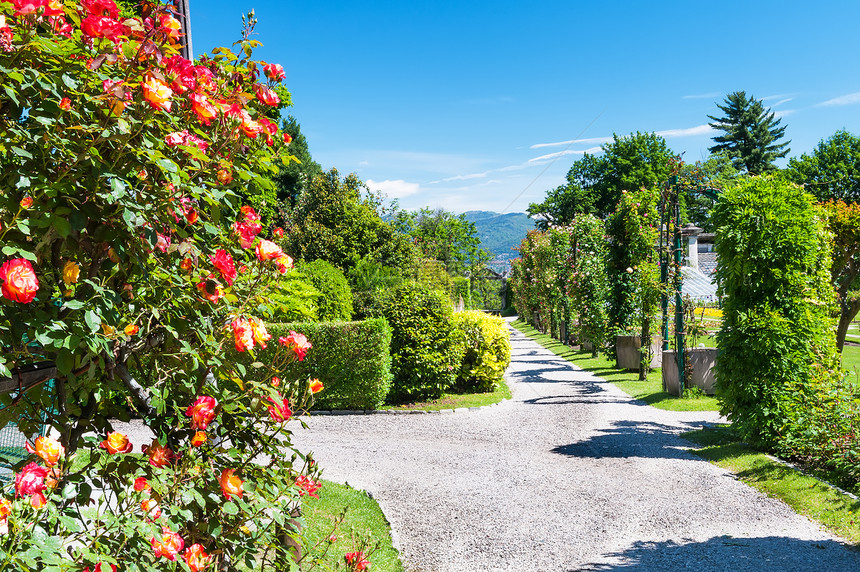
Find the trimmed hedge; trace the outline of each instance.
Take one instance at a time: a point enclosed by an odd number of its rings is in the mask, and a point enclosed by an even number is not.
[[[511,351],[509,331],[503,319],[478,311],[467,311],[454,314],[454,325],[464,333],[466,349],[457,380],[457,389],[464,392],[490,392],[500,387],[503,382],[504,373],[510,362]]]
[[[350,286],[342,271],[325,260],[320,259],[309,262],[302,262],[299,267],[302,273],[307,279],[320,293],[317,303],[318,311],[318,317],[320,321],[347,321],[353,319],[353,298]]]
[[[391,329],[383,318],[376,318],[357,322],[303,322],[266,324],[268,331],[272,336],[269,348],[256,354],[257,361],[267,363],[267,354],[273,350],[279,336],[287,336],[291,330],[304,334],[313,346],[308,352],[304,360],[289,365],[287,370],[278,374],[285,380],[317,378],[324,384],[324,390],[315,396],[314,409],[375,409],[385,402],[391,383]],[[248,354],[240,354],[249,365],[252,361]]]
[[[454,385],[464,352],[463,334],[453,326],[452,311],[444,294],[418,283],[405,282],[385,293],[374,308],[373,312],[386,318],[392,329],[392,387],[388,402],[400,402],[427,398],[435,400]]]

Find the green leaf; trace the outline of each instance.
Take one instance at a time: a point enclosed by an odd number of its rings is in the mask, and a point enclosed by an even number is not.
[[[95,332],[100,329],[101,325],[101,321],[96,313],[92,310],[87,310],[84,317],[86,323],[92,332]]]
[[[223,512],[230,515],[234,515],[238,514],[239,510],[236,504],[231,501],[227,501],[222,507]]]
[[[53,217],[52,221],[52,225],[56,230],[59,235],[64,238],[68,236],[71,232],[71,224],[67,219],[59,217]]]
[[[13,153],[19,156],[24,157],[29,159],[33,159],[33,155],[28,151],[24,149],[14,146],[12,146],[11,149]]]
[[[55,360],[55,364],[59,372],[64,375],[68,375],[72,371],[74,364],[74,357],[72,353],[69,349],[64,348],[59,351]]]

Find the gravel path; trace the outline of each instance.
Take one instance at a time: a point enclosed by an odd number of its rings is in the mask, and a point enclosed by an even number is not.
[[[715,413],[678,413],[655,409],[633,400],[606,381],[580,370],[513,330],[513,359],[507,375],[515,397],[499,405],[466,412],[416,415],[348,415],[314,416],[308,419],[309,430],[295,429],[295,443],[303,450],[313,450],[327,477],[369,491],[379,502],[396,533],[407,570],[425,572],[622,570],[771,571],[860,571],[860,555],[784,505],[737,481],[731,474],[692,455],[678,433],[719,420]]]

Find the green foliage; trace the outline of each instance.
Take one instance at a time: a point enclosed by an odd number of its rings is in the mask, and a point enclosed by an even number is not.
[[[358,318],[363,318],[370,315],[371,308],[376,300],[386,291],[391,289],[405,279],[397,269],[383,265],[371,257],[364,257],[349,271],[349,278],[352,286],[354,314]]]
[[[269,293],[267,303],[269,314],[269,319],[277,321],[318,321],[320,317],[319,301],[323,296],[314,284],[311,278],[301,271],[293,270],[273,280],[269,285]]]
[[[364,257],[373,258],[383,265],[398,268],[412,268],[415,263],[415,251],[409,238],[399,233],[381,218],[377,210],[378,204],[355,174],[341,178],[337,170],[333,169],[316,177],[311,181],[309,191],[301,194],[285,226],[286,251],[303,260],[325,260],[349,274],[350,270]]]
[[[854,135],[845,130],[840,130],[826,140],[821,140],[811,154],[804,154],[800,157],[790,159],[786,173],[791,180],[804,186],[805,190],[817,197],[820,201],[833,200],[841,200],[848,203],[860,203],[860,137]]]
[[[457,379],[457,389],[465,393],[494,391],[504,383],[504,373],[510,363],[510,333],[504,320],[479,311],[467,311],[454,314],[454,326],[463,333],[466,349]]]
[[[589,341],[593,347],[593,355],[597,356],[598,351],[608,340],[608,325],[607,302],[609,286],[607,271],[607,249],[603,221],[592,215],[581,215],[576,217],[571,226],[572,233],[570,254],[569,258],[571,270],[567,286],[567,292],[579,317],[575,332],[581,341]]]
[[[842,201],[830,201],[822,205],[827,214],[828,226],[832,235],[832,248],[831,281],[836,291],[839,307],[839,320],[837,330],[837,347],[842,351],[849,326],[860,311],[860,293],[857,289],[860,272],[860,203],[847,204]]]
[[[717,278],[723,302],[722,327],[718,334],[717,389],[722,411],[748,442],[772,446],[782,446],[795,440],[809,414],[829,401],[842,376],[838,364],[833,328],[834,295],[829,276],[830,248],[823,213],[802,189],[777,177],[757,177],[740,181],[724,190],[713,214],[718,236],[716,248],[720,261]]]
[[[691,222],[708,233],[713,233],[714,229],[711,219],[711,212],[715,205],[716,201],[704,194],[693,190],[701,186],[720,189],[736,179],[742,175],[734,168],[730,157],[724,153],[718,153],[710,156],[703,162],[697,162],[693,164],[681,164],[679,176],[683,192],[681,196],[682,222]]]
[[[311,184],[315,179],[323,174],[323,169],[311,156],[306,137],[301,131],[300,123],[290,114],[282,123],[282,130],[293,138],[289,146],[291,154],[295,158],[286,165],[282,165],[275,179],[277,186],[277,198],[282,208],[288,211],[295,207],[300,197],[311,190]]]
[[[657,245],[659,236],[658,191],[644,188],[635,192],[623,193],[615,211],[606,224],[609,239],[608,275],[610,286],[608,314],[611,331],[615,333],[629,333],[637,329],[643,338],[642,347],[650,347],[650,331],[662,290],[659,273]]]
[[[356,322],[306,322],[267,324],[267,328],[274,340],[293,331],[304,334],[312,345],[304,360],[290,363],[278,371],[260,370],[260,381],[269,382],[272,373],[284,379],[319,379],[325,388],[316,395],[315,407],[319,409],[337,409],[370,410],[378,408],[385,400],[391,384],[391,329],[383,318],[375,318]],[[266,362],[277,344],[270,343],[268,349],[259,351],[254,358],[242,356],[241,361],[250,366],[254,360]]]
[[[653,133],[637,133],[626,136],[613,135],[613,141],[602,145],[602,155],[597,156],[586,154],[574,163],[567,175],[568,184],[549,192],[545,202],[538,204],[531,204],[527,210],[530,215],[538,219],[537,223],[540,228],[546,228],[550,225],[568,225],[577,214],[595,214],[603,218],[612,213],[621,197],[622,191],[637,191],[641,188],[659,188],[666,182],[671,173],[670,162],[674,155],[663,138]]]
[[[452,308],[454,304],[454,293],[455,289],[453,277],[447,271],[443,262],[433,259],[423,259],[419,261],[417,269],[417,283],[429,290],[433,290],[442,293]]]
[[[116,563],[129,572],[176,570],[178,563],[155,554],[151,538],[161,538],[163,526],[207,550],[212,571],[242,562],[254,570],[289,570],[297,567],[281,533],[298,537],[287,521],[302,503],[296,478],[313,478],[316,472],[292,446],[285,419],[273,417],[263,403],[287,399],[297,411],[309,404],[308,384],[285,378],[277,391],[250,378],[247,368],[228,357],[237,343],[249,352],[266,341],[258,317],[266,312],[268,282],[279,273],[274,262],[257,260],[253,248],[260,225],[237,193],[271,191],[275,165],[290,157],[275,127],[263,133],[266,108],[249,93],[277,87],[258,73],[263,62],[253,60],[252,22],[234,49],[216,49],[197,66],[179,57],[163,2],[154,4],[151,21],[119,20],[101,13],[102,3],[52,3],[64,16],[50,20],[22,8],[44,10],[44,2],[0,4],[7,31],[0,57],[3,88],[0,92],[0,265],[31,263],[34,277],[22,286],[34,299],[12,296],[7,290],[17,282],[5,276],[0,304],[0,378],[35,362],[52,362],[54,390],[39,386],[24,400],[3,393],[0,428],[16,418],[28,438],[34,437],[41,418],[66,452],[53,462],[34,455],[14,468],[21,476],[30,462],[52,472],[58,483],[39,492],[2,493],[4,530],[0,537],[0,570],[78,571]],[[157,439],[144,455],[100,447],[117,412],[109,396],[133,406]],[[294,358],[284,348],[271,354],[266,367],[278,368]],[[218,479],[233,470],[233,492],[224,493]],[[158,500],[160,517],[142,510],[141,500]],[[151,489],[137,492],[131,483],[146,476]],[[191,441],[197,430],[208,432],[208,442]],[[210,106],[204,118],[192,97]],[[154,457],[163,446],[178,454]],[[30,472],[34,484],[43,485],[44,476]],[[265,466],[254,462],[259,454],[270,459]],[[41,510],[34,509],[30,501],[45,501]]]
[[[780,126],[781,119],[775,119],[775,114],[763,106],[762,101],[746,95],[744,91],[729,93],[725,99],[725,105],[716,105],[726,115],[723,117],[707,116],[715,122],[708,124],[714,129],[723,131],[724,135],[714,136],[713,141],[717,144],[709,148],[710,153],[725,153],[731,158],[736,169],[743,169],[749,174],[756,175],[776,169],[773,163],[777,158],[785,157],[790,150],[787,146],[791,141],[779,142],[784,136],[786,126]]]
[[[465,350],[461,333],[452,325],[452,314],[449,302],[444,295],[413,282],[404,282],[384,294],[373,309],[373,314],[386,318],[393,331],[391,348],[393,381],[389,398],[390,402],[413,400],[417,398],[436,398],[453,386]]]
[[[465,309],[471,309],[473,306],[471,287],[471,282],[470,278],[464,277],[458,277],[456,276],[452,278],[452,301],[457,305],[461,299],[463,301]]]
[[[393,216],[392,223],[401,233],[410,236],[422,257],[437,260],[443,263],[448,273],[461,274],[486,260],[490,257],[487,252],[480,248],[481,241],[478,237],[475,224],[469,221],[464,214],[456,215],[443,209],[424,208],[416,212],[400,210]]]
[[[316,303],[318,310],[318,318],[322,321],[344,321],[352,319],[353,311],[353,297],[349,284],[342,271],[324,260],[316,260],[311,262],[304,262],[299,264],[300,271],[307,279],[320,293]]]

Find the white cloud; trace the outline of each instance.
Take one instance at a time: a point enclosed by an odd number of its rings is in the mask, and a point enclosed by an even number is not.
[[[665,130],[656,132],[656,135],[666,138],[693,136],[709,134],[714,130],[708,124],[704,124],[690,128],[676,129]]]
[[[542,143],[531,145],[530,148],[533,149],[548,147],[566,146],[574,144],[601,144],[609,142],[614,139],[611,137],[596,137],[594,138],[587,138],[556,142],[548,143]]]
[[[528,163],[533,163],[553,160],[563,156],[589,153],[593,154],[601,151],[602,147],[593,147],[585,150],[565,150],[558,152],[552,153],[529,159]]]
[[[418,183],[410,183],[403,180],[394,180],[374,181],[369,179],[365,182],[370,190],[378,191],[384,194],[389,198],[400,198],[419,193],[420,188]]]
[[[442,182],[448,182],[458,180],[469,180],[481,178],[487,178],[489,171],[481,173],[475,173],[464,175],[459,175],[441,179]]]
[[[856,92],[854,93],[848,94],[831,99],[820,103],[815,106],[836,106],[849,105],[853,104],[860,103],[860,92]]]
[[[788,97],[790,98],[785,98],[773,104],[771,107],[775,107],[791,101],[795,98],[792,97]]]
[[[793,96],[793,94],[789,93],[785,94],[779,94],[771,95],[760,98],[761,101],[766,101],[774,99],[778,99],[789,98]]]
[[[798,110],[794,109],[790,109],[788,110],[780,110],[774,111],[774,117],[777,118],[781,118],[794,113]]]

